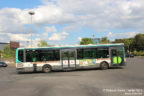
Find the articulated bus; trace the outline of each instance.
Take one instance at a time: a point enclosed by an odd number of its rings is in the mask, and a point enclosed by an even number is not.
[[[89,45],[70,46],[57,47],[53,47],[35,48],[18,48],[16,51],[16,69],[18,73],[25,72],[33,72],[42,71],[46,73],[50,72],[53,70],[72,70],[88,68],[100,68],[104,70],[109,68],[112,67],[117,67],[124,66],[126,62],[125,57],[125,55],[124,44],[120,43],[121,44],[107,44]]]

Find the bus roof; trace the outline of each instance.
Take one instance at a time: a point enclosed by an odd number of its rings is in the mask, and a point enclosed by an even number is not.
[[[75,45],[71,46],[73,45],[69,46],[61,46],[47,47],[38,47],[24,48],[19,48],[16,50],[23,49],[43,49],[47,48],[50,49],[48,48],[53,49],[51,48],[57,49],[70,48],[81,48],[85,47],[83,48],[92,47],[113,47],[120,46],[124,46],[124,44],[122,43],[117,43],[115,44],[102,44],[88,45]]]

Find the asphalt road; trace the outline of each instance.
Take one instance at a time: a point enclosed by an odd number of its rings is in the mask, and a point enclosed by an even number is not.
[[[15,68],[11,67],[4,68],[0,68],[0,96],[144,96],[144,58],[128,58],[127,60],[127,64],[128,65],[123,68],[114,68],[106,70],[95,69],[91,70],[81,70],[69,72],[54,72],[46,74],[44,73],[35,73],[17,74],[15,70]]]

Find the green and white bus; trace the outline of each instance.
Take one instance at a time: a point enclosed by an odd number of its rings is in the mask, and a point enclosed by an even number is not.
[[[53,70],[72,70],[88,68],[95,68],[108,69],[109,67],[118,66],[116,67],[124,66],[126,61],[125,59],[125,55],[124,44],[120,43],[121,44],[107,44],[89,45],[70,46],[57,47],[53,47],[35,48],[18,48],[16,51],[16,68],[18,72],[34,72],[38,71],[49,72]]]

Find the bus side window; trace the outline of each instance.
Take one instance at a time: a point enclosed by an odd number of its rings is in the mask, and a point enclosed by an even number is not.
[[[54,50],[53,52],[54,56],[54,60],[60,60],[60,57],[59,50]]]
[[[18,53],[18,60],[22,62],[23,62],[23,50],[19,50]]]
[[[123,48],[118,48],[118,55],[123,57],[124,56],[123,52]]]
[[[90,59],[103,58],[109,58],[109,52],[108,48],[90,48],[88,49],[78,49],[77,52],[78,55],[77,56],[78,59]]]
[[[39,50],[40,52],[39,51],[39,56],[40,60],[38,61],[51,61],[60,60],[60,55],[59,57],[60,53],[59,55],[59,50]]]
[[[62,52],[62,59],[64,60],[68,60],[68,53],[66,52]]]
[[[117,50],[116,49],[112,49],[112,56],[117,56]]]
[[[41,59],[41,61],[46,61],[46,57],[44,56],[42,56]]]
[[[96,54],[96,58],[109,58],[109,52],[108,48],[99,48],[98,50],[97,48]]]
[[[88,49],[84,49],[83,53],[84,51],[83,55],[83,58],[86,59],[93,59],[93,49],[91,48],[86,48]]]
[[[83,49],[77,49],[77,59],[83,59]]]
[[[96,54],[97,50],[98,49],[94,48],[90,51],[92,51],[91,56],[92,54],[92,59],[96,59],[97,55],[96,57],[97,53]]]
[[[32,58],[31,53],[29,50],[26,50],[26,62],[32,62]]]

